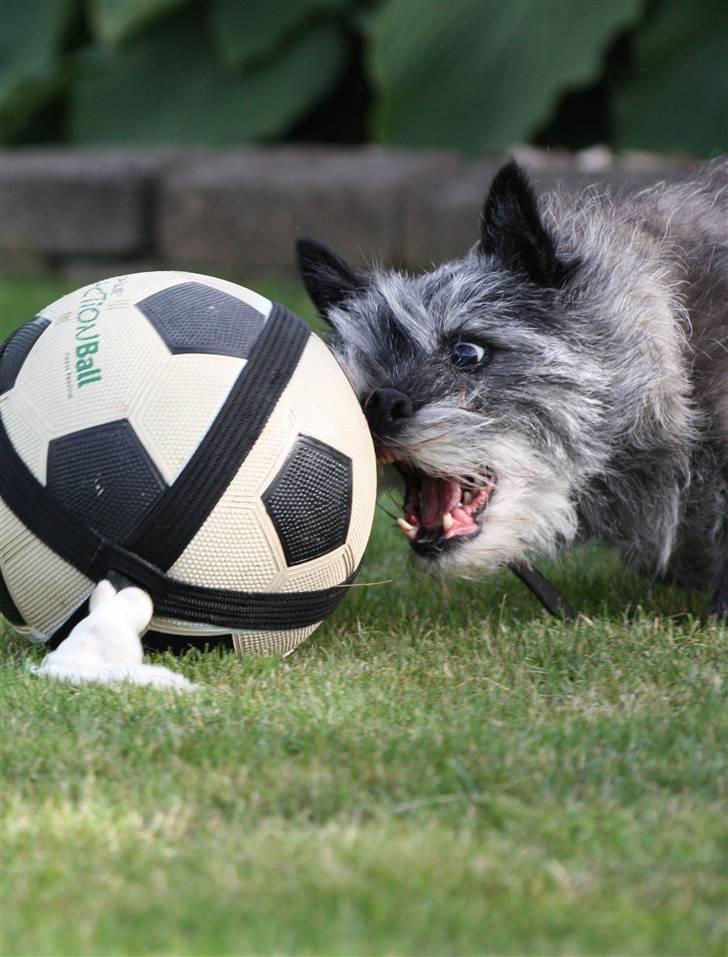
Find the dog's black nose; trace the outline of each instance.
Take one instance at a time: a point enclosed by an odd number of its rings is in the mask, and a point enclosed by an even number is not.
[[[365,402],[364,411],[371,431],[381,438],[393,435],[413,413],[413,406],[409,396],[395,389],[381,388],[373,391]]]

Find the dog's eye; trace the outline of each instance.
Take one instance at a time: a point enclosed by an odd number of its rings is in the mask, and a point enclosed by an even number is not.
[[[476,343],[463,341],[458,341],[452,346],[450,357],[453,364],[459,368],[473,368],[479,365],[486,359],[487,355],[486,349],[481,345]]]

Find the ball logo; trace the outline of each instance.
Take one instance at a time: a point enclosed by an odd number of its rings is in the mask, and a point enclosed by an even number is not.
[[[77,343],[75,350],[76,358],[76,383],[78,389],[102,379],[102,370],[98,364],[99,336],[97,325],[101,309],[107,298],[108,294],[101,283],[97,283],[84,290],[76,319],[76,329],[75,336]]]

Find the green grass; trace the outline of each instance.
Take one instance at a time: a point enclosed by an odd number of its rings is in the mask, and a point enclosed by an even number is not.
[[[289,659],[240,659],[226,653],[191,654],[171,664],[205,686],[197,696],[182,696],[140,688],[68,690],[30,677],[25,667],[42,653],[7,635],[2,646],[3,834],[1,954],[502,954],[722,955],[726,952],[725,679],[727,629],[699,622],[703,596],[644,584],[601,549],[585,549],[546,569],[584,614],[573,627],[550,620],[515,580],[504,572],[481,583],[455,582],[447,591],[408,568],[404,543],[381,512],[359,581],[389,583],[355,588],[332,618]],[[7,283],[16,314],[32,315],[34,290]],[[300,309],[297,289],[266,287],[267,292]]]

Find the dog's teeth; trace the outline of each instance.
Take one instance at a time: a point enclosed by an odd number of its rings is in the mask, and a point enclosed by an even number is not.
[[[471,491],[465,490],[463,494],[463,505],[469,505],[473,499],[473,495]]]
[[[397,524],[402,531],[410,538],[412,533],[416,534],[416,528],[403,518],[399,517],[397,520]]]
[[[452,528],[454,524],[454,520],[452,515],[449,511],[442,516],[442,526],[444,531],[447,532]]]

